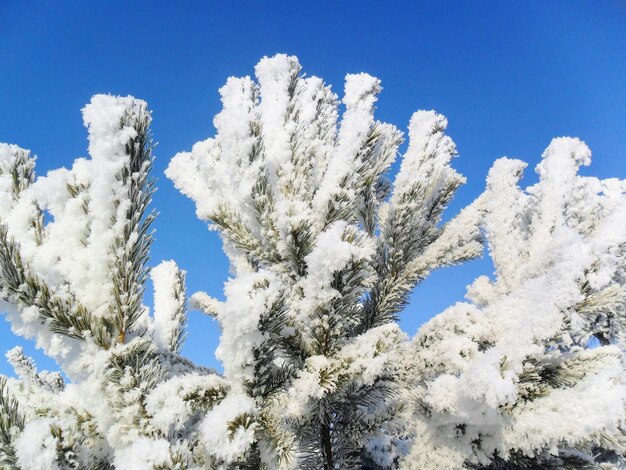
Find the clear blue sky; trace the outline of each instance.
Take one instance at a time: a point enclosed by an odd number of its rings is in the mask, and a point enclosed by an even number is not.
[[[203,290],[222,299],[222,285],[229,273],[217,237],[195,218],[192,203],[177,192],[162,173],[171,156],[213,134],[212,118],[220,109],[217,91],[229,75],[250,75],[261,56],[283,52],[298,55],[306,73],[321,76],[341,93],[344,74],[364,71],[381,78],[384,89],[379,101],[378,118],[405,128],[412,111],[434,108],[449,117],[449,130],[461,153],[454,165],[469,179],[449,209],[449,216],[481,193],[488,168],[495,159],[504,155],[525,159],[533,168],[552,136],[577,135],[589,144],[595,157],[588,174],[626,178],[626,1],[540,1],[518,2],[491,1],[323,2],[116,2],[27,2],[0,0],[0,140],[28,148],[38,155],[38,174],[60,166],[69,166],[75,157],[86,155],[87,142],[79,111],[94,93],[130,94],[148,101],[154,116],[153,133],[158,141],[156,171],[160,185],[154,202],[160,213],[151,264],[173,257],[188,273],[188,292]],[[417,289],[401,321],[411,335],[426,319],[463,297],[465,286],[477,275],[491,270],[488,262],[480,260],[436,273]],[[192,311],[186,353],[197,362],[218,367],[213,354],[220,332],[211,320]],[[11,335],[7,324],[0,321],[0,352],[23,342]],[[40,366],[50,368],[54,365],[25,344]],[[0,358],[0,373],[10,373],[7,363]],[[526,181],[533,182],[532,169]]]

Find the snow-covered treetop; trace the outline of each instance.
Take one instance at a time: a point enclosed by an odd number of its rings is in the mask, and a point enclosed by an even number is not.
[[[615,179],[603,180],[577,175],[580,165],[590,165],[591,150],[577,138],[554,138],[537,167],[540,182],[524,190],[517,187],[526,163],[506,158],[497,161],[488,175],[486,192],[477,201],[495,270],[494,281],[482,275],[467,289],[471,304],[456,304],[426,324],[415,337],[417,376],[427,384],[418,388],[418,399],[427,419],[417,426],[415,448],[407,461],[408,469],[438,460],[433,455],[446,448],[444,468],[456,469],[468,461],[494,468],[507,461],[525,468],[530,464],[545,468],[598,468],[593,463],[618,462],[626,443],[623,432],[626,415],[626,388],[624,366],[625,304],[626,182]]]
[[[150,124],[150,116],[143,101],[97,94],[83,111],[85,125],[88,129],[90,159],[77,159],[70,170],[63,168],[36,179],[34,173],[34,159],[28,151],[5,145],[0,148],[3,171],[0,177],[2,186],[12,190],[3,192],[0,217],[2,224],[2,286],[9,301],[18,307],[19,312],[8,317],[17,333],[33,339],[50,355],[63,363],[79,353],[83,346],[69,338],[93,340],[96,344],[111,346],[143,313],[141,284],[146,274],[145,266],[151,237],[147,231],[153,216],[143,214],[152,192],[152,183],[146,180],[151,163],[145,134],[139,135]],[[127,266],[129,250],[140,250],[136,266]],[[40,326],[41,317],[50,324],[50,331]],[[112,275],[112,264],[116,272]]]
[[[15,145],[0,144],[0,282],[4,309],[15,333],[31,340],[56,360],[71,383],[66,384],[59,373],[38,372],[33,361],[17,347],[6,355],[20,380],[0,378],[0,458],[3,468],[109,468],[117,449],[123,449],[140,436],[159,434],[148,421],[146,402],[148,393],[168,378],[182,374],[223,391],[225,387],[220,378],[176,356],[184,337],[185,309],[184,274],[172,261],[163,263],[154,269],[155,313],[151,317],[143,301],[154,213],[148,209],[155,186],[150,173],[152,162],[149,128],[151,117],[144,101],[97,94],[82,112],[89,135],[89,159],[79,158],[70,169],[61,168],[37,179],[34,172],[35,158]],[[206,400],[203,396],[188,401]]]
[[[166,172],[180,190],[195,201],[199,217],[212,223],[221,232],[235,274],[266,269],[281,272],[294,270],[302,277],[307,269],[305,259],[315,248],[317,239],[324,231],[324,250],[345,236],[346,230],[357,230],[362,235],[349,244],[364,244],[361,257],[374,259],[398,256],[417,265],[427,245],[440,238],[445,238],[439,225],[441,212],[464,179],[449,166],[456,153],[454,143],[445,135],[446,119],[432,111],[419,111],[412,117],[409,129],[410,147],[403,159],[401,169],[393,185],[388,182],[387,173],[403,137],[396,127],[374,120],[375,103],[381,88],[378,80],[366,74],[348,75],[346,79],[343,116],[339,119],[339,99],[320,78],[303,76],[296,57],[278,55],[260,61],[255,70],[257,82],[249,78],[230,78],[221,90],[223,109],[215,118],[216,136],[196,144],[191,152],[180,153],[172,161]],[[480,248],[473,231],[449,253],[431,248],[431,255],[439,257],[436,264],[446,264],[475,255]],[[395,230],[409,218],[417,230],[408,230],[401,242]],[[368,315],[385,317],[389,312],[367,311]],[[338,223],[346,229],[330,228]],[[393,301],[390,310],[398,312]],[[379,246],[366,249],[367,243]]]
[[[171,260],[148,269],[154,214],[149,207],[153,195],[151,117],[143,100],[97,94],[82,112],[89,135],[89,157],[36,178],[34,156],[17,146],[0,143],[0,286],[3,310],[15,333],[32,340],[59,364],[64,374],[41,371],[19,346],[6,353],[16,378],[0,377],[0,467],[11,469],[278,469],[405,469],[622,468],[626,461],[626,361],[626,181],[579,176],[579,166],[590,164],[590,150],[578,138],[553,139],[537,169],[540,182],[526,189],[519,186],[526,164],[503,157],[491,169],[484,194],[444,224],[442,213],[465,178],[451,168],[457,147],[446,133],[447,119],[433,111],[417,111],[408,123],[408,150],[399,156],[403,132],[374,118],[380,81],[366,74],[347,75],[341,101],[321,79],[304,75],[296,57],[280,55],[260,60],[253,77],[230,78],[220,91],[224,108],[215,118],[216,135],[175,156],[165,174],[195,202],[198,216],[219,232],[232,265],[223,303],[199,291],[186,302],[185,273]],[[396,322],[413,288],[433,270],[481,255],[485,239],[495,268],[493,277],[481,276],[468,288],[467,299],[433,318],[410,340]],[[191,363],[181,355],[188,305],[218,318],[222,331],[217,354],[224,364],[224,376]],[[150,278],[154,286],[153,313],[144,304],[144,289]],[[390,164],[400,157],[399,171],[394,176]]]
[[[312,438],[329,443],[323,454],[304,452],[308,459],[297,464],[313,467],[339,465],[347,468],[362,442],[382,432],[383,422],[390,422],[389,410],[382,406],[370,419],[381,424],[380,431],[354,429],[350,436],[328,431],[340,423],[307,421],[313,413],[338,413],[323,410],[348,408],[349,399],[371,400],[403,373],[395,367],[404,337],[394,322],[411,289],[433,269],[472,258],[481,252],[477,211],[471,208],[443,227],[440,216],[464,178],[449,166],[457,148],[445,133],[447,119],[433,111],[418,111],[409,124],[409,147],[395,181],[389,182],[389,170],[404,136],[394,126],[375,120],[374,113],[381,82],[366,74],[348,75],[341,101],[321,79],[303,75],[296,57],[279,55],[261,60],[255,70],[256,78],[230,78],[220,91],[224,108],[214,119],[217,135],[194,145],[192,151],[179,153],[165,172],[175,185],[195,202],[198,216],[220,232],[231,263],[233,278],[226,284],[226,301],[220,304],[201,293],[194,296],[195,303],[217,316],[223,330],[218,352],[230,383],[258,399],[273,396],[276,403],[263,403],[259,411],[266,422],[285,423],[294,436],[309,428]],[[265,436],[271,450],[265,459],[296,463],[295,437]],[[341,373],[346,364],[362,362],[365,369],[356,368],[354,375]],[[372,345],[380,342],[379,360],[371,361]],[[329,374],[324,384],[314,379],[320,374]],[[345,441],[332,451],[332,440]]]

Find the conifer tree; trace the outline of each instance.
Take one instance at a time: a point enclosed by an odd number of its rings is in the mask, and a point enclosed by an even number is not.
[[[347,75],[343,103],[345,111],[340,118],[338,97],[319,78],[303,76],[296,58],[280,55],[262,60],[256,67],[256,78],[231,78],[221,90],[223,109],[215,119],[216,137],[197,143],[191,152],[176,155],[166,172],[180,190],[195,201],[198,215],[220,233],[231,262],[233,278],[225,286],[226,301],[220,304],[199,293],[194,298],[219,320],[223,332],[217,356],[223,361],[226,379],[245,405],[239,418],[248,420],[251,431],[238,450],[230,449],[222,456],[228,461],[253,458],[272,468],[361,468],[364,461],[381,461],[381,442],[391,464],[403,439],[394,435],[404,411],[401,402],[385,399],[401,392],[406,374],[401,361],[407,342],[395,321],[412,288],[433,269],[475,257],[481,249],[475,211],[467,211],[443,226],[441,214],[464,178],[449,166],[456,153],[454,142],[444,134],[447,119],[431,111],[415,112],[409,127],[409,146],[394,182],[388,180],[389,167],[396,157],[403,136],[395,127],[375,120],[374,106],[381,83],[367,74]]]
[[[518,186],[525,164],[516,160],[498,159],[488,176],[486,192],[452,219],[442,215],[464,178],[451,167],[457,148],[446,132],[447,119],[433,111],[416,111],[408,126],[408,147],[394,168],[404,136],[398,129],[373,117],[381,82],[366,74],[348,75],[341,101],[321,79],[304,75],[296,58],[279,55],[259,61],[254,78],[230,78],[220,91],[224,107],[214,120],[216,135],[175,156],[165,174],[194,202],[199,217],[220,234],[231,267],[222,302],[201,291],[186,299],[184,271],[168,260],[149,270],[154,185],[150,111],[141,99],[96,95],[82,112],[89,135],[89,159],[77,159],[71,167],[35,177],[35,157],[17,146],[0,143],[0,285],[3,311],[15,334],[31,340],[58,363],[63,373],[40,371],[19,346],[6,353],[16,377],[0,377],[0,467],[10,469],[171,470],[230,469],[433,469],[620,468],[625,465],[626,386],[624,379],[626,332],[626,181],[578,176],[578,168],[590,163],[590,151],[579,139],[555,138],[537,169],[540,182],[523,190]],[[411,339],[396,324],[413,288],[434,270],[480,256],[485,239],[495,267],[494,278],[480,277],[468,289],[468,302],[458,303],[432,319]],[[224,367],[223,375],[194,364],[181,355],[188,308],[216,317],[222,330],[217,355]],[[144,295],[147,281],[154,285],[153,310],[148,309]]]
[[[6,354],[15,371],[18,379],[0,378],[0,461],[3,469],[44,469],[174,468],[175,463],[188,458],[187,446],[194,442],[180,431],[222,395],[226,387],[221,378],[186,361],[177,354],[184,336],[185,310],[184,274],[172,261],[161,264],[151,272],[155,286],[155,316],[142,304],[154,215],[148,208],[155,187],[150,172],[153,160],[149,126],[151,118],[143,101],[97,94],[82,112],[89,131],[89,159],[77,159],[71,169],[52,170],[46,177],[35,178],[35,159],[25,150],[12,145],[0,144],[0,280],[4,310],[15,333],[32,340],[60,365],[69,382],[65,383],[60,373],[38,372],[34,363],[19,347]],[[171,401],[159,401],[159,387],[184,381],[177,398],[187,409],[177,411],[177,420],[163,424],[159,414],[163,409],[171,417]],[[199,469],[209,457],[200,451],[197,456]]]
[[[412,399],[417,403],[414,448],[403,467],[456,469],[465,466],[484,469],[551,468],[620,468],[624,467],[626,402],[624,358],[626,287],[624,283],[626,234],[625,182],[614,179],[601,180],[577,175],[580,165],[589,165],[591,152],[579,139],[557,138],[548,146],[537,169],[540,182],[522,191],[517,184],[526,165],[521,161],[504,158],[497,161],[488,175],[486,192],[474,203],[483,214],[481,218],[495,269],[495,280],[482,276],[467,289],[470,302],[457,304],[425,324],[413,341],[417,389]]]

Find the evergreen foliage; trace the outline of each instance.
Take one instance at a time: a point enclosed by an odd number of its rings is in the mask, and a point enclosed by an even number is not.
[[[433,111],[417,111],[409,121],[407,150],[399,156],[404,133],[374,117],[380,81],[366,74],[348,75],[342,100],[321,79],[304,75],[296,58],[280,55],[259,61],[253,77],[230,78],[220,91],[224,108],[215,118],[216,135],[175,156],[165,172],[180,191],[195,201],[198,217],[219,233],[232,267],[222,303],[199,291],[187,299],[184,272],[171,260],[148,270],[154,212],[149,206],[155,189],[149,112],[143,100],[97,95],[82,111],[89,134],[89,159],[77,159],[72,167],[35,177],[35,157],[14,145],[0,144],[0,284],[4,310],[14,332],[33,341],[61,366],[65,376],[40,370],[18,347],[6,354],[18,377],[0,377],[0,466],[11,469],[443,469],[620,468],[625,465],[626,389],[624,379],[626,284],[626,182],[578,176],[578,168],[590,163],[590,151],[579,139],[555,138],[542,157],[537,184],[525,189],[518,187],[525,163],[505,158],[494,163],[484,194],[454,217],[444,219],[444,211],[465,179],[451,167],[457,148],[446,132],[447,119]],[[468,289],[468,299],[435,316],[411,339],[396,324],[413,288],[435,270],[480,256],[486,243],[495,267],[495,278],[479,277]],[[223,375],[195,365],[181,355],[188,307],[216,317],[222,332],[217,353],[224,366]],[[143,303],[148,277],[154,284],[153,313]],[[401,158],[398,172],[390,170],[395,158]]]

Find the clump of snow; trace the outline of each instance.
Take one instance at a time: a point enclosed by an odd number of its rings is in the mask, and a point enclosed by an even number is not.
[[[242,455],[255,440],[255,431],[256,425],[247,421],[246,416],[252,418],[255,413],[256,407],[255,403],[249,396],[239,393],[232,393],[206,414],[200,425],[201,439],[206,447],[207,451],[228,463],[232,462]],[[241,417],[241,423],[235,426],[231,424]]]
[[[411,118],[409,125],[409,147],[403,158],[400,169],[394,181],[394,194],[391,202],[397,202],[400,198],[410,187],[418,182],[425,184],[435,184],[440,175],[435,172],[440,171],[451,171],[447,166],[456,154],[456,146],[450,137],[444,134],[447,127],[447,119],[434,111],[426,111],[422,110],[414,113]]]
[[[145,437],[138,437],[131,445],[116,452],[114,463],[116,469],[123,470],[151,470],[159,466],[172,466],[169,441],[165,439],[157,439]]]
[[[17,455],[17,462],[20,467],[35,470],[60,470],[56,460],[57,456],[57,448],[58,442],[51,432],[51,422],[47,419],[37,419],[27,423],[15,444],[15,448]]]
[[[216,356],[224,363],[225,376],[236,383],[240,380],[251,380],[253,376],[254,349],[263,342],[263,333],[257,328],[262,314],[272,304],[279,294],[275,288],[275,277],[269,272],[258,272],[240,276],[227,282],[225,288],[226,299],[220,312],[219,320],[223,330],[219,345],[216,351]],[[241,312],[247,312],[243,316]]]
[[[206,399],[210,401],[213,395],[217,401],[224,396],[228,387],[225,380],[216,375],[202,375],[195,373],[189,373],[174,377],[159,384],[146,399],[146,409],[150,415],[150,422],[164,434],[183,429],[188,420],[197,412],[197,404],[193,401]]]
[[[169,349],[171,344],[176,340],[184,312],[184,286],[182,282],[184,278],[184,271],[180,270],[174,261],[164,261],[150,271],[150,275],[154,286],[154,320],[153,324],[155,337],[157,343],[161,348]]]

